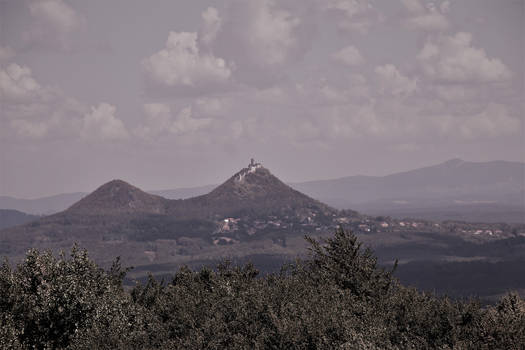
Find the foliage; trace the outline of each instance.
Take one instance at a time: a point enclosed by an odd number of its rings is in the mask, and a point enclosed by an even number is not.
[[[151,276],[148,281],[126,292],[121,285],[125,274],[117,259],[111,270],[104,271],[88,258],[87,252],[74,247],[68,259],[62,254],[56,257],[49,252],[29,251],[24,261],[14,269],[6,262],[0,267],[0,348],[43,349],[141,349],[168,348],[211,349],[437,349],[516,349],[525,347],[525,302],[516,294],[506,295],[497,306],[483,308],[475,301],[454,301],[404,287],[392,277],[392,273],[378,268],[376,259],[371,251],[362,247],[353,234],[339,229],[332,238],[322,242],[307,238],[311,245],[310,258],[283,267],[280,273],[260,277],[254,265],[234,266],[226,261],[213,270],[206,268],[194,271],[186,267],[182,268],[168,281],[158,281]]]

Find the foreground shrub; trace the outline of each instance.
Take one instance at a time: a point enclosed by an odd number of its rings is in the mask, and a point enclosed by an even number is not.
[[[146,310],[138,310],[122,287],[123,274],[117,261],[109,272],[105,272],[89,259],[86,251],[81,251],[74,247],[68,260],[63,253],[56,257],[49,252],[41,253],[35,250],[29,251],[24,261],[13,270],[5,261],[0,271],[0,319],[2,320],[0,348],[14,348],[18,347],[44,349],[67,348],[75,340],[81,343],[83,338],[91,339],[88,334],[104,334],[98,329],[113,330],[120,336],[133,334],[137,319],[133,317],[138,314],[139,320],[147,314]],[[102,341],[109,342],[112,337],[105,337]]]

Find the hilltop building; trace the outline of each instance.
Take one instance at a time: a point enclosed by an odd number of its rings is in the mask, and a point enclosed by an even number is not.
[[[260,163],[255,162],[255,161],[252,157],[248,166],[248,167],[243,169],[238,173],[236,181],[242,181],[246,175],[250,173],[254,173],[257,169],[262,168],[262,164]]]

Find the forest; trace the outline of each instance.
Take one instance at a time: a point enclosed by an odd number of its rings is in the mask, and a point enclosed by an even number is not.
[[[30,250],[23,261],[13,267],[6,259],[0,268],[0,348],[7,349],[234,349],[523,349],[525,345],[525,301],[516,293],[509,293],[493,305],[482,305],[477,299],[454,300],[403,286],[393,275],[394,270],[380,267],[373,252],[362,244],[352,232],[338,228],[331,237],[321,241],[308,237],[309,253],[306,258],[282,266],[280,272],[261,275],[254,264],[237,265],[224,261],[216,266],[193,270],[185,266],[160,282],[152,277],[142,283],[136,282],[133,287],[125,287],[123,282],[130,268],[122,267],[118,257],[109,270],[102,269],[89,257],[88,252],[75,246],[68,255]]]

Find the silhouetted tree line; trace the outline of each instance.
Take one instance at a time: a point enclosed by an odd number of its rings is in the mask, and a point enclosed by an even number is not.
[[[219,265],[215,271],[207,268],[197,271],[181,268],[169,282],[159,282],[151,276],[148,282],[125,291],[122,282],[126,272],[117,260],[109,271],[102,270],[88,256],[87,252],[74,247],[69,258],[62,254],[57,257],[48,252],[29,251],[24,261],[14,269],[6,262],[0,267],[0,348],[7,349],[241,349],[525,349],[525,301],[516,294],[508,294],[495,306],[484,308],[475,301],[454,301],[419,292],[401,285],[393,278],[391,272],[379,268],[375,257],[369,249],[364,249],[353,234],[339,229],[332,238],[322,242],[307,238],[311,244],[310,258],[285,267],[279,273],[257,278],[258,272],[253,265],[233,266],[226,262]]]

